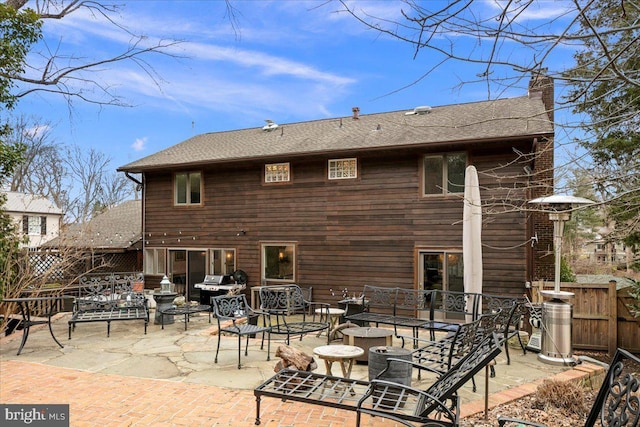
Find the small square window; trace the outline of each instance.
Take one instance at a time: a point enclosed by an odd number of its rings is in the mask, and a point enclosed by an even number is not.
[[[328,161],[328,179],[332,180],[343,179],[350,179],[357,178],[357,158],[347,158],[345,159],[333,159]]]
[[[290,167],[289,163],[278,163],[274,164],[269,164],[265,165],[265,183],[287,182],[290,181]]]

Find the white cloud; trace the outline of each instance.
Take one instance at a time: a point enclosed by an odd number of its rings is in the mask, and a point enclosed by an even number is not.
[[[147,141],[148,137],[144,137],[140,138],[137,138],[131,146],[135,151],[143,151],[145,148]]]
[[[46,124],[37,124],[29,128],[24,129],[22,133],[27,138],[36,139],[47,133],[52,129],[50,125]]]

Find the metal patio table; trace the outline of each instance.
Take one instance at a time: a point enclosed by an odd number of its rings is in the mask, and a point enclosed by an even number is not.
[[[67,299],[72,299],[75,297],[68,295],[61,295],[57,296],[37,297],[30,297],[8,298],[1,300],[5,303],[14,303],[18,304],[22,318],[21,323],[23,330],[23,337],[17,353],[19,356],[28,338],[31,326],[43,324],[47,324],[51,335],[54,341],[62,348],[65,347],[58,341],[53,332],[51,322],[51,318],[54,313],[57,302]],[[33,303],[40,303],[44,307],[46,307],[46,319],[33,320],[30,305]]]

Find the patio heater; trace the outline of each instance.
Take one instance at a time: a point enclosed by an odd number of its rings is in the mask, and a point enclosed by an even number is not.
[[[550,219],[554,225],[553,237],[554,241],[555,263],[554,291],[541,291],[543,298],[549,298],[542,303],[542,331],[541,350],[537,358],[543,362],[556,365],[575,365],[576,361],[572,355],[572,328],[573,306],[567,301],[574,297],[574,293],[560,290],[560,273],[562,246],[562,240],[565,222],[571,218],[571,209],[577,205],[594,204],[591,200],[579,197],[563,195],[553,195],[534,199],[528,203],[540,205],[548,210]]]

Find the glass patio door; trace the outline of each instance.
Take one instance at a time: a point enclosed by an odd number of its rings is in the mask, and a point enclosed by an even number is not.
[[[445,251],[440,252],[436,251],[425,251],[419,253],[419,288],[426,290],[442,290],[464,292],[463,271],[463,261],[461,252]]]
[[[172,282],[176,285],[176,293],[184,294],[186,299],[200,301],[200,290],[194,287],[195,283],[200,283],[204,279],[206,272],[206,251],[202,250],[169,250],[169,268]]]

